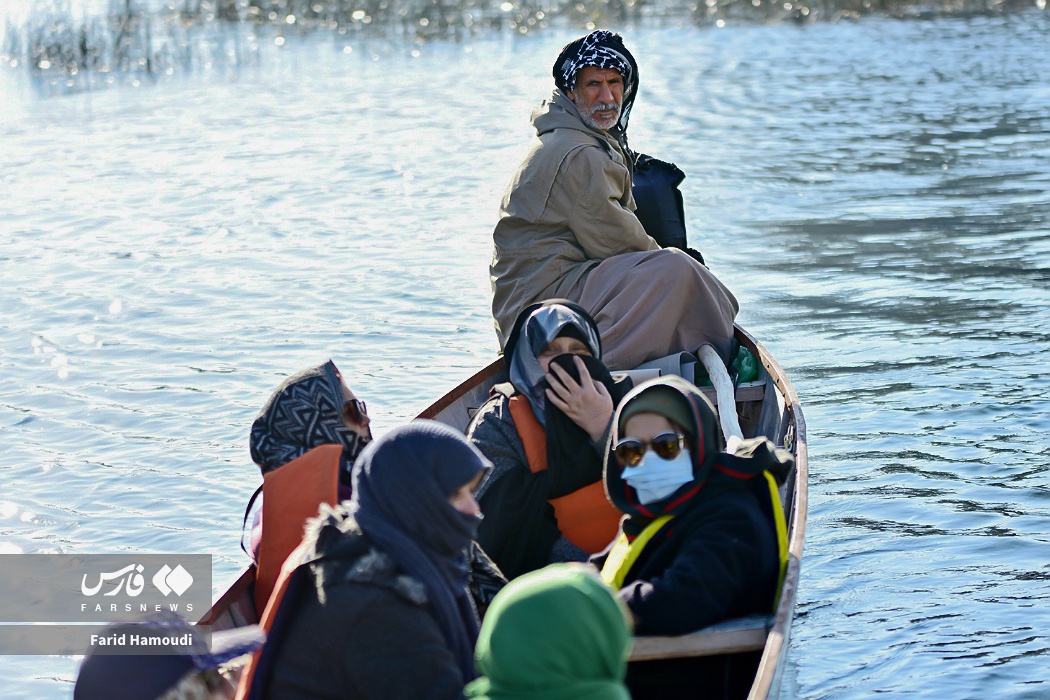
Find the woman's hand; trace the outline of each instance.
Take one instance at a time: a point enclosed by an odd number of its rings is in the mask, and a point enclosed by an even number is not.
[[[552,363],[546,376],[549,387],[546,391],[547,399],[587,433],[594,443],[601,439],[613,415],[613,403],[609,392],[602,383],[594,381],[581,358],[575,354],[572,359],[582,380],[578,383],[562,367]]]

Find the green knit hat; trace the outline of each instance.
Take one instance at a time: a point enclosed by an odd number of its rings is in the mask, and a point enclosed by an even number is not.
[[[622,435],[626,422],[634,415],[647,412],[662,415],[682,428],[691,439],[695,441],[696,437],[695,419],[686,398],[676,388],[663,384],[655,384],[641,389],[633,397],[629,396],[621,406],[617,426],[617,435]]]
[[[628,700],[630,696],[624,682],[627,660],[631,647],[631,631],[627,609],[590,567],[576,563],[551,565],[515,578],[496,595],[482,625],[476,646],[475,661],[481,676],[466,687],[465,696],[474,700]]]

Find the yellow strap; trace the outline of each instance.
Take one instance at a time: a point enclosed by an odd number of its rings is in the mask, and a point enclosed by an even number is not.
[[[665,515],[654,520],[648,524],[633,542],[629,543],[625,534],[621,531],[606,560],[601,572],[601,579],[614,590],[619,590],[622,586],[628,572],[646,545],[673,516]]]
[[[762,473],[768,484],[777,537],[779,561],[779,575],[773,603],[775,609],[778,602],[785,577],[789,555],[787,529],[785,516],[776,481],[772,474],[768,470]]]
[[[601,572],[601,579],[614,590],[620,590],[628,572],[646,545],[672,516],[666,515],[651,522],[632,543],[628,542],[625,534],[621,531],[606,560]],[[763,475],[768,485],[777,536],[779,567],[778,580],[773,603],[774,608],[779,600],[786,572],[789,557],[787,527],[783,508],[775,478],[769,471],[764,471]]]

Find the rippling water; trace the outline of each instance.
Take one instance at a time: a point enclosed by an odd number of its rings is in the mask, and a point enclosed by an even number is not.
[[[369,404],[378,433],[404,420],[494,356],[496,344],[488,313],[487,260],[498,198],[529,141],[528,111],[549,89],[549,64],[569,35],[559,30],[522,38],[495,34],[458,44],[355,39],[349,50],[322,35],[258,51],[258,60],[225,69],[63,95],[41,93],[17,71],[0,72],[0,427],[0,552],[212,552],[218,589],[245,564],[237,544],[243,505],[259,479],[246,447],[249,422],[282,376],[331,356]],[[741,320],[780,360],[796,384],[810,424],[810,510],[801,589],[784,697],[1044,698],[1050,696],[1050,486],[1046,435],[1050,428],[1050,93],[1045,76],[1050,18],[1038,12],[1011,16],[738,28],[624,30],[641,61],[642,91],[633,117],[632,144],[683,167],[691,239],[742,301]],[[68,698],[77,662],[68,658],[0,658],[4,697]]]

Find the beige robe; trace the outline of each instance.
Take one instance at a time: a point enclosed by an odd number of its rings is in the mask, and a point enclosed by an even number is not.
[[[645,361],[683,350],[692,351],[709,342],[727,359],[738,302],[708,269],[678,250],[662,249],[646,232],[634,212],[631,172],[620,146],[610,135],[584,125],[573,103],[558,91],[532,115],[538,138],[507,190],[493,235],[494,249],[490,270],[494,323],[502,348],[522,307],[557,296],[572,299],[589,311],[601,330],[605,362],[612,369],[629,369]]]
[[[603,361],[612,370],[631,369],[647,361],[682,351],[695,352],[704,344],[711,344],[723,359],[728,361],[732,343],[734,320],[739,308],[735,296],[714,274],[687,254],[675,248],[653,251],[622,254],[604,260],[573,284],[553,289],[551,296],[568,298],[589,311],[599,327],[603,349]]]

